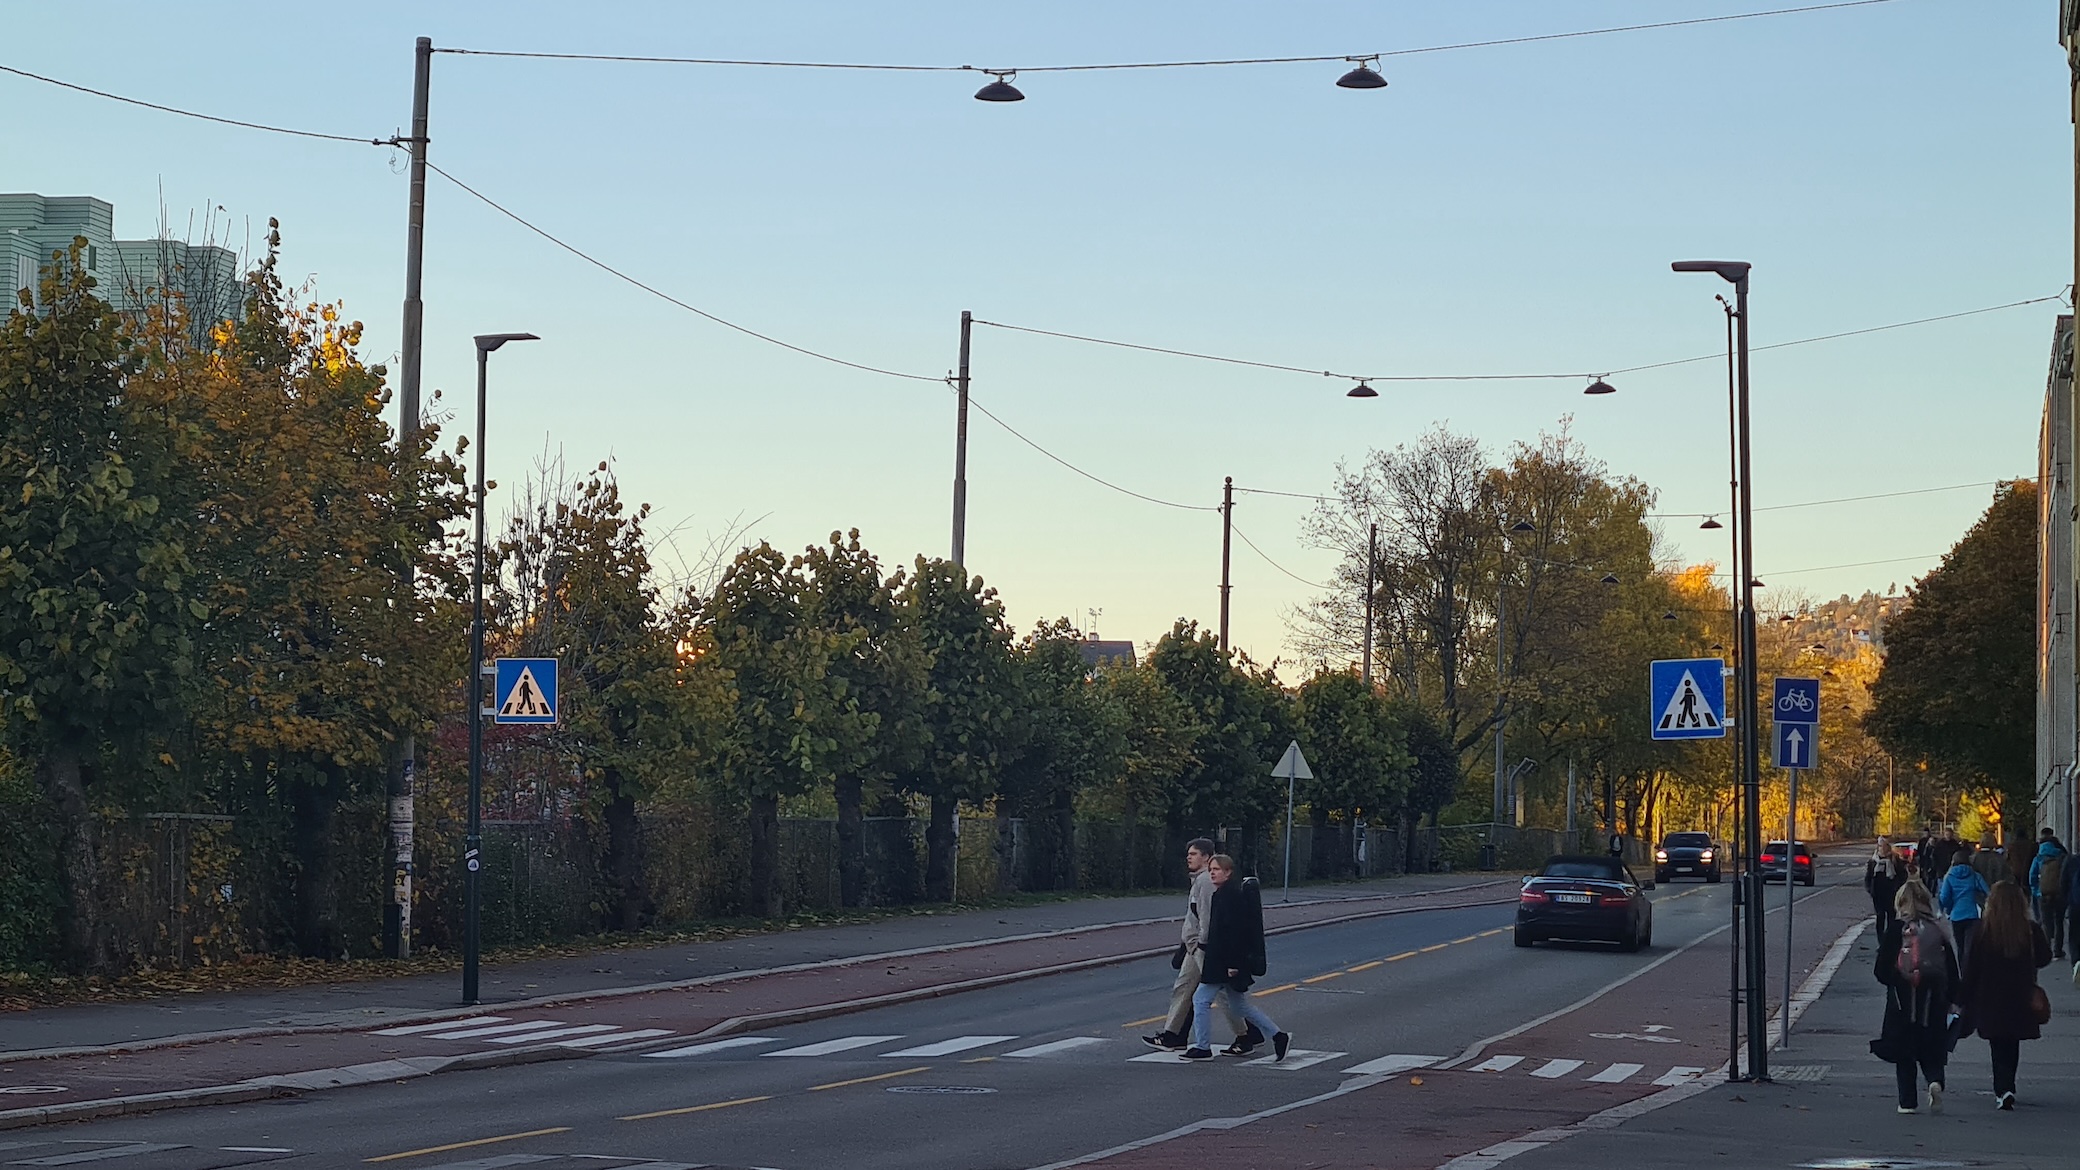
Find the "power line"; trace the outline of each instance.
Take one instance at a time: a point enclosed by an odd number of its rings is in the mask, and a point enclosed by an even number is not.
[[[1107,71],[1361,61],[1452,51],[1537,43],[1643,31],[1648,31],[1888,4],[1897,0],[1842,0],[1838,2],[1734,14],[1428,46],[1378,52],[1317,55],[1002,67],[881,63],[708,58],[453,48],[435,48],[438,53],[491,57],[634,63],[810,69],[852,71],[1027,73]]]
[[[1011,426],[980,403],[970,394],[969,404],[1018,440],[1054,462],[1078,475],[1113,491],[1147,502],[1181,510],[1217,512],[1219,508],[1209,505],[1193,505],[1147,495],[1111,482],[1072,463],[1044,447]]]
[[[1299,575],[1288,569],[1265,553],[1238,527],[1233,525],[1231,520],[1230,528],[1247,546],[1269,565],[1298,582],[1311,588],[1328,590],[1336,587],[1316,582]]]
[[[213,123],[286,135],[374,146],[397,145],[403,140],[396,138],[368,138],[319,132],[222,117],[130,97],[38,74],[0,63],[1,72],[65,89],[118,102],[179,116]]]
[[[936,383],[947,383],[947,377],[912,373],[882,368],[848,360],[792,343],[729,320],[681,300],[597,258],[556,236],[495,201],[429,161],[427,168],[522,227],[568,253],[632,286],[711,322],[770,344],[810,357],[860,371],[900,379]]]
[[[1338,502],[1337,498],[1323,495],[1267,489],[1251,488],[1238,486],[1233,489],[1239,493],[1243,493],[1310,500],[1331,503]]]
[[[2064,293],[2059,293],[1930,317],[1858,329],[1750,348],[1750,352],[1761,352],[1939,322],[2064,299]],[[1714,354],[1661,362],[1609,371],[1612,376],[1703,361],[1723,360],[1724,351]]]
[[[1754,512],[1785,510],[1903,497],[1996,486],[2032,477],[2026,476],[2007,479],[1879,493],[1858,496],[1798,502],[1752,508]],[[1707,513],[1651,513],[1648,518],[1696,518],[1715,517],[1726,513],[1722,511]]]

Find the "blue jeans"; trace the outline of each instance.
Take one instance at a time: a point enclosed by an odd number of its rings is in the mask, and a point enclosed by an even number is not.
[[[1211,1049],[1211,1009],[1218,994],[1225,994],[1228,998],[1228,1006],[1248,1024],[1253,1025],[1267,1038],[1277,1035],[1280,1030],[1274,1021],[1246,993],[1239,993],[1222,984],[1200,983],[1193,996],[1192,1047]]]

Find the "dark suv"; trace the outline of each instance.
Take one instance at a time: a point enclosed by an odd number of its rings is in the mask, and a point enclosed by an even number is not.
[[[1677,876],[1695,876],[1713,884],[1721,881],[1723,870],[1720,851],[1707,832],[1675,832],[1667,835],[1655,852],[1655,873],[1657,883],[1667,883]]]
[[[1781,840],[1766,843],[1757,868],[1764,882],[1781,881],[1786,879],[1787,855],[1792,878],[1802,885],[1814,886],[1816,881],[1811,850],[1806,842],[1797,842],[1794,847]]]

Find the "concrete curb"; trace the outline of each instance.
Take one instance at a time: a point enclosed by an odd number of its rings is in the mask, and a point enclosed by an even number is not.
[[[415,1057],[259,1078],[232,1084],[0,1111],[0,1131],[60,1122],[86,1120],[175,1108],[239,1103],[370,1083],[401,1081],[450,1072],[584,1058],[709,1037],[758,1026],[781,1026],[850,1014],[882,1006],[932,998],[1168,954],[1174,947],[1163,946],[853,1000],[728,1019],[695,1034],[607,1050],[570,1048],[554,1044],[448,1057]],[[1438,907],[1388,907],[1320,920],[1266,928],[1267,936],[1406,914],[1513,904],[1513,897]],[[1167,918],[1040,933],[1026,938],[1044,938],[1096,929],[1175,921]],[[892,953],[890,957],[941,952],[987,944],[967,943]],[[620,992],[630,994],[717,982],[712,978]],[[762,972],[773,973],[841,965],[827,961]],[[368,1027],[365,1021],[356,1027],[327,1025],[310,1031],[339,1032]],[[1457,892],[1496,883],[1480,883],[1431,893]],[[442,1012],[430,1019],[447,1019],[475,1012]],[[553,997],[547,1003],[575,1002],[569,997]],[[269,1035],[300,1034],[292,1030],[265,1032]],[[862,956],[843,963],[875,961]],[[209,1039],[230,1037],[204,1034]]]
[[[747,979],[962,951],[972,949],[1177,921],[1177,915],[1102,923],[754,969],[677,980],[548,995],[507,1002],[415,1012],[337,1023],[248,1027],[150,1038],[108,1045],[93,1045],[0,1052],[0,1062],[9,1063],[42,1059],[115,1055],[212,1042],[298,1035],[322,1035],[361,1031],[375,1024],[392,1027],[473,1017],[489,1011],[526,1011],[569,1004],[694,988]],[[1420,892],[1388,893],[1287,904],[1301,906],[1447,895],[1502,883],[1489,881]]]

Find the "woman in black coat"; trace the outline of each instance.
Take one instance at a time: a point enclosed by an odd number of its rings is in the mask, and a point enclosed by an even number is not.
[[[1889,837],[1880,836],[1873,856],[1867,859],[1864,885],[1871,899],[1876,920],[1876,932],[1881,941],[1896,920],[1893,905],[1899,889],[1909,876],[1908,867],[1899,857]]]
[[[1928,1105],[1931,1113],[1941,1112],[1947,1056],[1950,1048],[1949,1021],[1954,994],[1959,984],[1959,969],[1954,952],[1936,924],[1933,905],[1926,887],[1916,878],[1909,877],[1899,889],[1894,906],[1897,919],[1882,938],[1875,965],[1875,976],[1888,990],[1880,1037],[1870,1043],[1870,1052],[1895,1066],[1898,1091],[1898,1112],[1908,1115],[1917,1111],[1917,1068],[1928,1084]],[[1928,949],[1929,972],[1917,982],[1902,970],[1901,954],[1910,931],[1918,946]]]
[[[2052,951],[2043,929],[2030,919],[2020,887],[2006,880],[1992,887],[1958,998],[1967,1026],[1988,1041],[1991,1051],[1997,1109],[2013,1110],[2021,1042],[2042,1036],[2032,1003],[2037,990],[2036,971],[2051,963]]]
[[[1255,974],[1264,971],[1264,939],[1260,904],[1235,875],[1235,862],[1226,854],[1215,854],[1208,863],[1215,888],[1209,906],[1201,952],[1202,976],[1193,1000],[1192,1046],[1182,1055],[1189,1060],[1211,1060],[1211,1011],[1215,998],[1224,992],[1234,1013],[1273,1041],[1275,1060],[1284,1060],[1292,1039],[1246,994]],[[1251,1047],[1240,1038],[1225,1054],[1246,1055]]]

